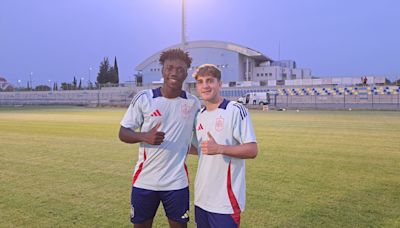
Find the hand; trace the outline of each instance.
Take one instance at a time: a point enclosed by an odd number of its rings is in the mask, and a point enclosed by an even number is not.
[[[152,128],[149,132],[145,133],[145,137],[144,141],[149,144],[154,145],[159,145],[163,142],[165,134],[164,132],[157,131],[161,124],[162,123],[158,123],[155,127]]]
[[[207,134],[209,139],[210,140],[201,142],[201,150],[203,154],[210,155],[220,154],[222,153],[221,149],[222,149],[220,145],[216,143],[216,142],[212,135],[211,135],[209,131]]]

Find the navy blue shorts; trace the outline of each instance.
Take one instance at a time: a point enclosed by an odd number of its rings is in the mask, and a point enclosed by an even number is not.
[[[197,228],[222,228],[220,227],[227,228],[236,228],[240,227],[240,213],[239,215],[227,214],[222,214],[209,212],[197,206],[195,206],[195,220]]]
[[[165,191],[155,191],[132,187],[131,198],[131,222],[135,224],[140,224],[150,219],[154,218],[160,202],[162,201],[166,216],[171,220],[181,223],[187,223],[189,220],[189,188],[187,187],[179,190]]]

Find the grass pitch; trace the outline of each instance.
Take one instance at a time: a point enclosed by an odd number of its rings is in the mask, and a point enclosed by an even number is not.
[[[247,161],[247,205],[242,217],[241,227],[400,227],[400,113],[379,111],[302,111],[270,112],[252,111],[251,114],[255,128],[260,152],[256,159]],[[0,108],[0,227],[131,227],[129,220],[130,207],[129,202],[132,170],[137,158],[137,146],[121,143],[118,138],[119,123],[126,109],[46,108]],[[188,162],[192,193],[198,158],[190,156]],[[160,207],[153,227],[168,227],[164,213]],[[189,227],[194,227],[193,207]]]

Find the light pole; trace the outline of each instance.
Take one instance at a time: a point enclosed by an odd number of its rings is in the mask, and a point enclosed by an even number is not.
[[[32,78],[33,72],[30,72],[29,80],[30,84],[31,90],[33,90]]]
[[[18,89],[17,87],[18,91],[20,89],[20,85],[21,81],[19,78],[17,81]]]
[[[48,84],[49,87],[49,90],[52,91],[51,82],[50,78],[48,81],[49,86]]]
[[[90,66],[89,69],[89,78],[88,81],[89,79],[88,84],[89,89],[91,89],[91,72],[92,68]]]
[[[186,26],[185,9],[185,0],[182,0],[182,7],[181,5],[182,9],[181,28],[181,37],[182,47],[184,47],[186,43]]]

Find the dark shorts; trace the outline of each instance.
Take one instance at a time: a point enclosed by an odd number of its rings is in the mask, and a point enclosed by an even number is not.
[[[227,214],[222,214],[209,212],[199,207],[195,206],[195,220],[197,227],[198,228],[222,228],[220,227],[227,228],[238,228],[240,225],[240,213],[239,215]]]
[[[187,187],[183,189],[178,190],[166,191],[155,191],[132,187],[131,198],[131,222],[135,224],[139,224],[145,222],[146,220],[153,219],[160,203],[162,201],[166,216],[171,220],[181,223],[187,223],[189,220],[189,188]]]

